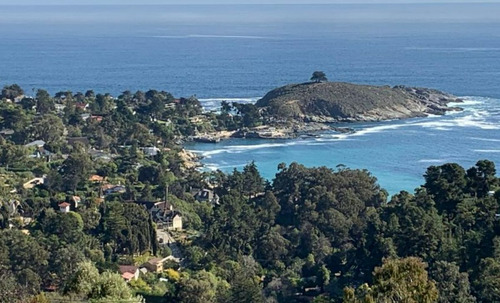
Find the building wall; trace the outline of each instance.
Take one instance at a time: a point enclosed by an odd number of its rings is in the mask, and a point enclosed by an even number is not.
[[[182,225],[182,217],[176,216],[173,219],[172,224],[172,228],[176,230],[182,230],[183,226]]]

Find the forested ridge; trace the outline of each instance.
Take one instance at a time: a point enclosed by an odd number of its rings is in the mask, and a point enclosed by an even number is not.
[[[423,175],[423,185],[411,193],[402,191],[390,198],[369,172],[343,166],[308,168],[298,163],[280,164],[272,182],[262,178],[254,162],[229,174],[221,172],[203,172],[187,167],[182,155],[182,137],[206,130],[245,124],[244,111],[233,115],[224,110],[219,113],[203,113],[197,98],[175,98],[165,91],[125,92],[116,98],[105,94],[61,92],[52,96],[40,89],[34,97],[27,97],[19,86],[11,85],[1,91],[0,114],[0,302],[218,302],[500,302],[500,274],[499,183],[493,161],[481,160],[468,170],[452,163],[429,167]],[[155,213],[144,205],[163,202],[184,219],[182,229],[165,231]],[[151,260],[169,258],[159,269],[137,272],[137,277],[120,275],[124,266],[138,269]],[[176,243],[160,243],[162,233],[169,233]],[[210,200],[199,199],[199,190],[210,192]],[[192,117],[206,117],[201,123]]]

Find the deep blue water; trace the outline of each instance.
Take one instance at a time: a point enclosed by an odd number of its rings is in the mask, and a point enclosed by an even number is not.
[[[360,83],[434,87],[461,96],[472,96],[464,112],[450,116],[362,125],[354,125],[359,131],[356,135],[338,137],[326,134],[315,140],[270,141],[230,140],[214,146],[200,144],[188,147],[203,153],[208,167],[229,170],[254,160],[267,178],[273,178],[278,163],[297,161],[309,165],[325,165],[333,167],[340,163],[357,168],[367,168],[379,178],[381,185],[393,193],[401,189],[412,190],[422,182],[426,166],[453,161],[469,167],[479,159],[487,158],[500,162],[500,136],[498,132],[500,103],[500,4],[449,4],[445,5],[376,5],[154,6],[40,6],[36,7],[0,6],[0,85],[18,83],[30,93],[32,89],[44,88],[53,93],[63,90],[109,92],[116,95],[125,90],[164,89],[178,96],[197,95],[209,109],[215,106],[220,99],[233,98],[251,102],[273,88],[288,83],[306,81],[314,70],[324,70],[330,79]]]

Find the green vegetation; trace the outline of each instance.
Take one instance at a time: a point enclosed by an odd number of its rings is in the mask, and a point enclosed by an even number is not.
[[[326,74],[322,71],[315,71],[314,73],[313,71],[312,78],[311,76],[310,80],[317,83],[323,82],[328,80]]]
[[[0,302],[200,302],[206,303],[247,302],[500,302],[500,227],[497,219],[500,203],[499,182],[494,163],[483,159],[467,170],[453,163],[429,167],[424,176],[424,184],[413,193],[402,192],[390,198],[368,171],[339,167],[335,170],[324,167],[308,168],[296,163],[280,164],[275,178],[270,182],[262,178],[254,163],[248,164],[242,171],[202,173],[188,168],[179,144],[185,137],[210,129],[258,125],[262,118],[254,106],[224,103],[220,113],[203,113],[196,98],[176,99],[165,91],[125,92],[116,99],[106,94],[60,92],[53,96],[40,90],[35,98],[23,97],[21,88],[10,86],[3,89],[0,110]],[[165,213],[182,216],[182,230],[168,229]],[[196,194],[203,189],[211,194],[203,199]]]

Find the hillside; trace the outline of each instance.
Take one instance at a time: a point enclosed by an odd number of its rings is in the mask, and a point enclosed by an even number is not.
[[[401,86],[392,87],[386,86],[374,86],[335,82],[326,82],[322,83],[308,83],[288,85],[272,90],[255,104],[262,109],[269,115],[278,118],[290,118],[307,122],[370,121],[416,117],[431,114],[442,114],[450,110],[459,110],[459,108],[446,106],[451,102],[460,102],[461,100],[452,95],[431,89],[423,88],[413,88]]]

